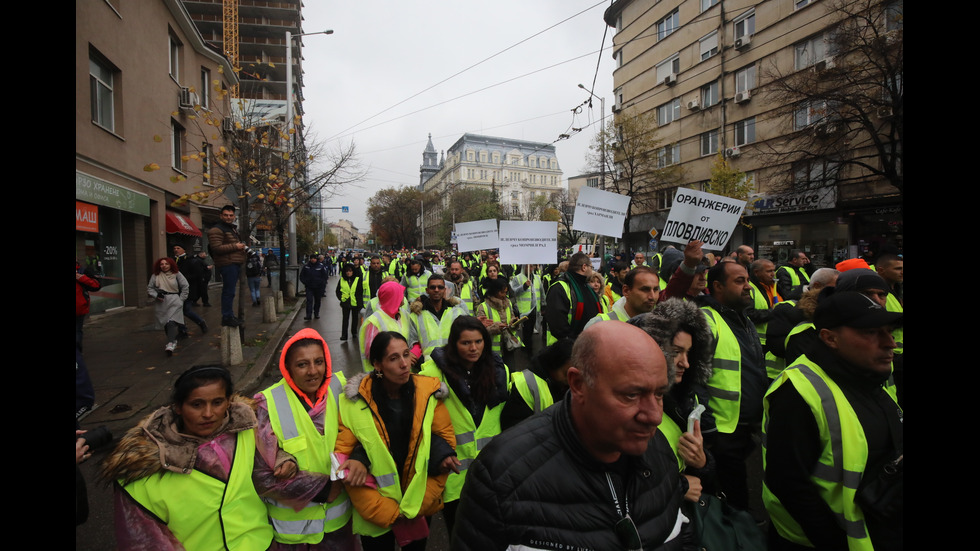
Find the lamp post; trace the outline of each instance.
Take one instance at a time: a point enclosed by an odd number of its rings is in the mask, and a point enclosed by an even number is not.
[[[286,133],[287,137],[290,141],[290,148],[295,134],[293,116],[292,69],[292,38],[321,34],[334,34],[332,28],[327,30],[309,33],[302,33],[293,35],[289,30],[285,32],[286,49]],[[291,212],[289,217],[288,226],[288,231],[290,263],[294,267],[298,266],[297,261],[296,236],[296,219],[295,212]]]
[[[600,168],[600,189],[605,191],[606,158],[604,124],[605,102],[605,98],[597,96],[582,84],[578,84],[578,87],[589,93],[592,98],[600,99],[600,155],[601,159]],[[604,260],[605,248],[605,237],[603,236],[600,241],[600,258]],[[591,97],[590,99],[590,108],[591,106]]]

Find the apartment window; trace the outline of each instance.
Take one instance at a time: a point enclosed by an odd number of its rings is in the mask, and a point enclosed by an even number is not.
[[[500,154],[495,152],[494,154],[493,152],[493,163],[496,164],[500,164]]]
[[[657,26],[658,40],[662,40],[669,35],[676,31],[679,26],[679,10],[675,9],[664,18],[657,22]]]
[[[599,186],[599,178],[588,178],[587,181],[587,187],[594,188],[598,188]]]
[[[756,66],[751,65],[735,72],[735,81],[736,93],[739,93],[749,91],[755,88],[756,84]]]
[[[740,146],[755,142],[756,138],[755,129],[756,119],[753,117],[735,123],[735,145]]]
[[[751,10],[750,12],[734,20],[734,38],[737,39],[745,37],[749,37],[755,34],[755,17],[754,10]]]
[[[840,170],[840,163],[836,161],[827,159],[810,159],[803,161],[792,164],[793,180],[795,186],[801,189],[809,189],[822,187],[836,183]]]
[[[92,120],[96,124],[110,131],[115,131],[114,121],[114,97],[115,69],[102,59],[90,54],[90,85]]]
[[[701,10],[702,12],[719,3],[720,0],[700,0],[700,4]]]
[[[615,67],[618,68],[622,67],[623,63],[623,54],[622,49],[618,51],[614,52],[613,56],[615,61]]]
[[[701,61],[705,61],[718,53],[718,33],[715,31],[700,39],[699,44]]]
[[[799,9],[808,5],[814,2],[816,0],[795,0],[795,9]]]
[[[212,185],[212,179],[213,175],[211,173],[212,167],[211,158],[212,152],[211,145],[207,142],[203,142],[201,148],[201,153],[203,154],[201,171],[202,169],[203,180],[206,185]]]
[[[172,120],[172,167],[179,171],[183,171],[183,163],[185,130],[180,124]]]
[[[817,100],[809,102],[805,102],[799,105],[794,113],[794,130],[800,130],[823,120],[828,114],[828,105],[826,100]]]
[[[528,158],[528,166],[534,168],[538,167],[537,166],[537,159],[533,156]]]
[[[475,177],[475,170],[473,169],[467,169],[467,177],[469,180],[473,180]]]
[[[671,122],[680,118],[680,98],[675,98],[675,99],[665,104],[658,107],[657,112],[659,126],[663,126]]]
[[[169,73],[172,78],[179,83],[180,82],[179,73],[179,65],[182,49],[182,44],[172,32],[169,35]]]
[[[475,160],[475,154],[473,151],[469,150],[466,153],[466,157],[467,161],[472,162]]]
[[[717,130],[712,130],[701,134],[700,139],[700,146],[701,156],[716,154],[718,150],[719,140],[719,134]]]
[[[614,92],[614,104],[613,109],[618,110],[622,109],[623,101],[623,94],[622,87],[615,89]]]
[[[198,93],[201,107],[205,109],[209,108],[211,74],[209,69],[201,67],[201,81]]]
[[[701,88],[701,108],[707,108],[718,103],[719,103],[719,96],[720,90],[719,81],[715,81],[706,85]]]
[[[679,148],[679,144],[673,144],[662,147],[658,151],[658,168],[663,168],[680,162]]]
[[[660,210],[669,210],[672,206],[672,199],[676,193],[677,187],[674,187],[655,191],[657,207]]]
[[[511,194],[511,199],[512,201],[516,201],[519,200],[519,192],[517,191],[512,191]]]
[[[482,163],[486,163],[487,161],[487,152],[483,151],[481,151],[479,156],[481,164]]]
[[[830,33],[824,33],[810,38],[795,45],[795,68],[798,70],[811,66],[833,55],[835,50]]]
[[[678,74],[680,71],[680,63],[678,54],[674,54],[674,55],[656,66],[657,82],[662,84],[664,80],[669,74]]]
[[[515,205],[512,205],[512,215],[515,216],[520,216],[519,206],[517,204],[513,204]]]

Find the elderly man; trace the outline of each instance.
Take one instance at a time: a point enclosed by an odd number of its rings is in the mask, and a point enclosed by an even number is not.
[[[774,263],[766,259],[758,259],[751,264],[750,279],[753,301],[752,305],[745,310],[746,316],[754,323],[762,345],[765,349],[767,324],[771,318],[771,312],[775,305],[783,300],[777,291],[775,275],[776,268]]]
[[[562,338],[576,338],[588,322],[600,312],[599,298],[587,283],[587,276],[592,271],[589,256],[582,252],[572,255],[568,262],[568,269],[550,288],[547,294],[545,316],[548,328],[546,344],[550,345]]]
[[[568,375],[569,393],[564,400],[494,438],[470,466],[462,493],[451,547],[456,550],[551,549],[681,549],[682,529],[679,522],[679,508],[686,484],[678,474],[676,461],[665,438],[657,429],[663,417],[662,398],[668,387],[666,362],[662,351],[646,333],[633,326],[614,321],[595,325],[584,331],[575,343]]]
[[[890,331],[901,322],[903,313],[890,312],[860,293],[839,291],[822,299],[815,312],[814,323],[819,335],[819,344],[793,362],[772,385],[765,396],[765,455],[764,502],[771,518],[769,544],[772,550],[813,548],[822,549],[901,549],[903,545],[902,475],[903,433],[903,413],[885,384],[890,374],[895,344]],[[865,485],[879,479],[887,471],[893,492],[895,512],[882,507],[867,508],[861,497]]]

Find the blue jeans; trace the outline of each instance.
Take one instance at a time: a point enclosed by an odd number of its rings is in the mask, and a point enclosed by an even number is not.
[[[222,281],[221,306],[222,318],[231,318],[235,317],[233,307],[239,276],[241,269],[241,265],[237,264],[232,264],[218,268]]]
[[[256,303],[260,302],[260,290],[262,278],[261,276],[247,277],[249,287],[251,294],[252,303]]]

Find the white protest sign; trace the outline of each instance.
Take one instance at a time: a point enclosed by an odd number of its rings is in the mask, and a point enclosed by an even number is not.
[[[574,213],[573,230],[589,232],[621,239],[625,217],[629,207],[630,197],[589,187],[583,187],[580,191],[577,199]]]
[[[600,258],[590,258],[592,269],[597,272],[600,271],[601,263],[602,259]]]
[[[500,224],[499,241],[499,261],[504,264],[549,264],[557,262],[557,222],[541,221],[514,221],[502,220]]]
[[[466,252],[477,251],[485,249],[492,249],[498,247],[498,238],[497,221],[494,219],[459,223],[455,224],[455,229],[457,236],[457,244],[459,252]]]
[[[693,240],[700,240],[704,242],[703,248],[709,250],[722,250],[729,240],[746,204],[744,201],[684,188],[678,188],[675,195],[664,230],[660,235],[660,240],[685,244]]]

